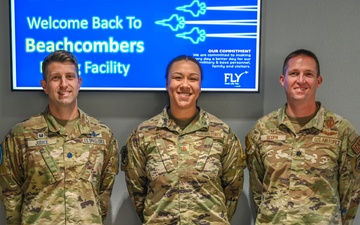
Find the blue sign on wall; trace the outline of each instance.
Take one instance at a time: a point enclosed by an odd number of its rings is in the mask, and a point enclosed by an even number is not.
[[[41,69],[42,60],[51,52],[58,49],[65,49],[74,53],[80,63],[80,74],[83,80],[82,90],[165,90],[165,72],[166,66],[171,59],[181,54],[191,55],[198,59],[202,65],[203,73],[202,91],[236,91],[257,92],[259,88],[260,1],[261,0],[229,0],[225,1],[215,0],[211,1],[203,0],[179,0],[175,1],[163,0],[153,1],[143,0],[11,0],[12,66],[12,90],[41,90],[40,82],[42,78]]]

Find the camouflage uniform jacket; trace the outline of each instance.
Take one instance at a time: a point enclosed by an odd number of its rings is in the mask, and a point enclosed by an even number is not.
[[[79,119],[76,123],[74,131],[68,136],[63,127],[59,125],[46,109],[43,113],[32,117],[16,125],[6,136],[2,143],[3,159],[0,169],[0,197],[5,207],[8,225],[18,225],[37,224],[41,225],[80,224],[92,225],[97,224],[102,224],[107,212],[115,177],[118,172],[118,144],[109,128],[97,120],[87,115],[79,109],[80,115]]]
[[[345,225],[352,224],[357,211],[360,193],[359,173],[360,169],[360,140],[357,133],[348,121],[321,106],[314,118],[310,121],[296,133],[292,124],[286,114],[285,107],[272,112],[260,119],[246,137],[246,144],[247,162],[250,175],[250,183],[257,212],[256,224],[276,224],[309,225],[313,224],[320,225]]]
[[[122,168],[126,173],[126,179],[128,190],[139,216],[144,224],[172,225],[203,224],[224,225],[229,224],[237,205],[238,200],[242,190],[243,182],[243,170],[246,165],[245,154],[237,137],[223,121],[200,109],[199,115],[182,131],[167,114],[167,106],[162,113],[139,125],[135,131],[131,134],[127,142],[127,148],[122,148]]]

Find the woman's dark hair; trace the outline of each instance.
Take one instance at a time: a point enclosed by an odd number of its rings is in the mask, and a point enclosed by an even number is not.
[[[191,56],[185,55],[179,55],[171,60],[168,64],[166,70],[165,78],[166,80],[166,85],[168,82],[168,74],[172,66],[175,62],[182,61],[182,60],[194,62],[198,67],[200,71],[200,79],[202,82],[203,78],[203,72],[201,64],[195,58]]]

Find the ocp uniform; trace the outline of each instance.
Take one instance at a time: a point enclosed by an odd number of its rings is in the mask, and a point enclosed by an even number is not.
[[[257,124],[249,133],[246,138],[246,148],[248,165],[250,176],[250,183],[258,213],[256,224],[301,224],[334,225],[347,224],[354,219],[360,198],[359,169],[356,169],[356,162],[359,157],[360,149],[356,151],[355,143],[360,138],[348,121],[321,106],[315,117],[308,122],[300,131],[296,132],[291,122],[285,113],[285,106],[260,119]]]
[[[166,106],[162,113],[149,120],[142,123],[130,136],[127,142],[128,153],[123,153],[128,158],[123,160],[122,168],[125,172],[128,189],[138,213],[144,224],[160,224],[164,225],[191,224],[229,224],[236,207],[243,186],[243,170],[245,166],[245,157],[238,139],[228,126],[218,119],[205,111],[200,110],[198,117],[182,131],[169,117]]]
[[[74,132],[69,135],[66,132],[46,110],[43,114],[31,118],[17,125],[6,137],[2,145],[4,152],[3,162],[0,168],[0,185],[2,189],[1,197],[7,212],[7,224],[102,224],[106,214],[115,177],[118,172],[118,160],[117,143],[108,127],[79,110],[80,114],[79,120],[75,127]]]

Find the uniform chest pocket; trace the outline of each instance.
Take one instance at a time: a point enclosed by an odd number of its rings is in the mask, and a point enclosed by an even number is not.
[[[273,166],[273,162],[276,162],[276,165],[279,165],[284,166],[291,158],[291,152],[292,146],[283,141],[270,141],[266,140],[261,142],[260,147],[261,145],[260,152],[261,158],[263,163],[267,166],[271,167]]]
[[[194,160],[194,164],[190,165],[186,165],[189,173],[194,169],[202,174],[205,179],[213,178],[219,176],[219,172],[222,168],[221,160],[221,156],[223,147],[219,142],[215,141],[211,138],[206,137],[201,139],[192,141],[189,145],[189,154]],[[179,155],[177,150],[177,146],[175,143],[166,141],[162,139],[155,140],[154,146],[151,146],[152,149],[147,156],[147,163],[146,168],[149,179],[154,180],[167,174],[175,170],[178,166]]]
[[[102,171],[104,163],[104,159],[105,147],[104,145],[91,145],[89,149],[89,155],[82,172],[81,177],[82,179],[90,181],[93,184],[94,188],[95,186],[98,190],[100,186],[100,179],[103,171]]]
[[[147,159],[146,167],[147,175],[150,180],[155,180],[159,177],[165,176],[166,174],[171,172],[175,170],[177,158],[178,157],[175,148],[175,144],[171,142],[166,142],[162,139],[157,139],[154,143],[153,142],[149,148],[151,150],[148,152]]]
[[[211,138],[207,137],[199,142],[200,143],[196,143],[195,149],[199,152],[199,156],[195,166],[195,169],[199,171],[200,172],[202,172],[210,178],[215,178],[219,176],[219,172],[220,172],[222,168],[221,159],[221,155],[223,147],[222,145],[215,140]]]
[[[50,154],[47,146],[37,146],[35,147],[29,147],[25,155],[25,173],[26,179],[24,185],[29,185],[32,189],[36,189],[40,190],[45,187],[63,179],[63,177],[58,167],[56,162]]]

